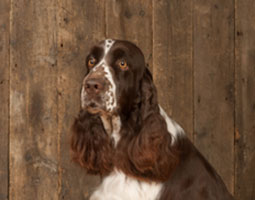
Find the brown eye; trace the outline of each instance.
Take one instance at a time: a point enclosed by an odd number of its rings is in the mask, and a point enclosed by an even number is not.
[[[121,69],[123,70],[127,70],[128,68],[127,62],[124,60],[120,60],[118,64]]]
[[[88,64],[89,69],[90,68],[94,67],[95,63],[96,63],[96,59],[92,57],[92,58],[89,59]]]

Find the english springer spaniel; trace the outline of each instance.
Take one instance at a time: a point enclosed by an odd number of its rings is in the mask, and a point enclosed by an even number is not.
[[[87,57],[86,62],[88,71],[82,83],[81,96],[81,110],[73,125],[72,132],[71,146],[73,160],[80,164],[88,173],[100,175],[102,178],[102,182],[89,199],[93,200],[219,200],[228,200],[233,199],[229,193],[220,177],[184,134],[184,130],[174,121],[169,117],[158,103],[156,89],[149,71],[145,63],[144,56],[140,49],[130,42],[117,40],[107,39],[94,46]]]

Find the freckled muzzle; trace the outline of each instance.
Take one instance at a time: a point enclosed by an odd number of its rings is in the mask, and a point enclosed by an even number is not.
[[[91,72],[84,78],[82,87],[81,96],[81,105],[83,109],[87,109],[88,111],[93,113],[104,112],[113,112],[115,107],[116,107],[116,99],[115,92],[116,88],[114,82],[111,70],[110,69],[106,64],[102,63],[101,63],[91,70]]]

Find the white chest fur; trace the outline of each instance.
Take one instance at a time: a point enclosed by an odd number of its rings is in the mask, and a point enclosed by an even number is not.
[[[162,186],[162,184],[156,183],[152,183],[142,182],[135,179],[127,176],[123,173],[120,171],[114,170],[116,171],[112,172],[109,176],[105,177],[102,183],[98,188],[92,195],[90,199],[91,200],[157,200],[159,196]]]

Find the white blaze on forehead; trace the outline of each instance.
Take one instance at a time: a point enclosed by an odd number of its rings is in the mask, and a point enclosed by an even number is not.
[[[104,54],[102,60],[94,67],[92,71],[93,71],[97,70],[98,66],[101,66],[103,64],[107,64],[106,61],[106,57],[108,54],[108,53],[115,42],[114,40],[110,39],[106,39],[104,42],[103,46],[104,52]]]
[[[115,41],[111,39],[106,39],[104,45],[104,57],[105,57],[113,45]]]

